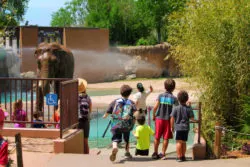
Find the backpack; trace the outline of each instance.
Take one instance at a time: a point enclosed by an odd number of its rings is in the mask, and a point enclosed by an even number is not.
[[[133,105],[132,101],[128,99],[123,99],[121,98],[116,100],[115,104],[111,117],[111,131],[117,133],[128,132],[132,130],[134,125],[133,110]]]
[[[78,99],[79,101],[78,100],[79,108],[79,118],[81,118],[85,120],[89,120],[89,108],[90,100],[88,95],[86,94],[80,94]]]

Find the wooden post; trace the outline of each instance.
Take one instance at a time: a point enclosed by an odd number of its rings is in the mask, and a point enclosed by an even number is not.
[[[21,136],[19,132],[18,134],[15,135],[16,150],[17,158],[17,167],[23,167],[23,163],[22,150]]]
[[[198,116],[199,120],[198,125],[198,144],[200,144],[201,128],[202,119],[201,116],[201,102],[199,102],[198,105],[198,110],[199,108],[198,112]]]
[[[221,124],[217,123],[216,122],[215,131],[215,138],[214,149],[214,153],[216,157],[216,158],[220,158],[221,150],[221,141],[222,129],[219,125]]]

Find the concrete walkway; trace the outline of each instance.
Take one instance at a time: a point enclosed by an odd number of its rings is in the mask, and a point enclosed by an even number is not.
[[[23,157],[24,167],[79,167],[83,166],[96,167],[110,167],[114,166],[123,167],[250,167],[250,158],[230,159],[205,160],[195,161],[191,160],[190,154],[188,154],[188,161],[184,162],[176,162],[175,157],[175,153],[168,155],[168,160],[152,160],[150,156],[148,157],[140,157],[138,156],[131,159],[124,159],[122,152],[118,152],[117,159],[114,163],[109,160],[109,155],[105,154],[96,155],[96,150],[89,155],[77,154],[56,154],[50,153],[28,152],[23,152]],[[17,166],[16,163],[16,155],[15,153],[10,156],[15,161],[13,166]]]
[[[170,156],[168,160],[152,160],[151,157],[133,157],[132,159],[128,160],[118,156],[116,161],[114,163],[109,160],[109,156],[107,155],[91,155],[61,154],[57,154],[59,155],[54,155],[48,162],[45,166],[48,167],[77,167],[81,166],[100,167],[108,167],[112,166],[125,167],[167,167],[165,166],[174,167],[238,167],[249,167],[250,165],[250,158],[234,159],[227,159],[211,160],[207,160],[195,161],[189,160],[185,162],[176,162],[175,157],[171,157]]]

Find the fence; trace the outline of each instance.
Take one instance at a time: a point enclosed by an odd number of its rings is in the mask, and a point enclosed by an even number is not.
[[[214,150],[214,154],[216,158],[220,158],[221,156],[226,157],[230,157],[230,155],[227,155],[227,152],[230,151],[241,150],[241,153],[248,154],[250,154],[250,144],[249,140],[250,138],[250,134],[245,133],[237,132],[231,129],[221,126],[220,125],[218,122],[215,127],[215,131]],[[240,135],[241,139],[237,139]],[[232,157],[235,158],[237,157]],[[244,139],[245,137],[245,141]]]
[[[198,136],[197,140],[199,140],[196,142],[200,144],[201,132],[202,117],[201,110],[201,102],[191,102],[191,106],[194,112],[195,118],[196,121],[197,119],[197,122],[190,122],[194,125],[193,126],[194,131],[196,128],[195,124],[198,124],[197,131]]]
[[[71,81],[67,81],[61,82],[60,91],[61,98],[60,103],[60,138],[62,138],[62,134],[69,129],[75,127],[78,123],[78,80],[69,80]]]
[[[55,125],[59,123],[51,119],[55,112],[58,106],[52,106],[46,105],[44,97],[47,93],[53,93],[57,94],[59,99],[62,99],[61,107],[64,109],[61,112],[61,116],[66,115],[60,123],[61,125],[61,137],[64,129],[69,128],[75,119],[78,115],[77,108],[77,98],[78,94],[77,87],[78,89],[78,84],[77,80],[67,81],[71,79],[63,78],[48,78],[44,79],[40,78],[0,78],[0,100],[1,108],[5,109],[7,114],[5,119],[5,123],[14,124],[12,123],[17,123],[34,124],[33,116],[35,112],[40,114],[43,124]],[[16,100],[21,99],[23,103],[23,110],[27,112],[28,121],[17,121],[13,119],[13,114],[14,110],[13,105]]]

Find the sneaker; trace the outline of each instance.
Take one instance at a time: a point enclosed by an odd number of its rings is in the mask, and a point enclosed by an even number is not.
[[[131,156],[130,152],[126,152],[125,155],[126,158],[132,158],[132,154]]]
[[[167,158],[165,154],[161,153],[158,155],[161,160],[166,160]]]
[[[160,159],[159,155],[155,152],[152,154],[152,159]]]
[[[180,158],[183,160],[181,161],[186,161],[186,157],[184,156]]]
[[[118,151],[118,149],[117,148],[113,148],[112,153],[110,156],[110,161],[112,161],[112,162],[116,160],[116,155]]]
[[[177,156],[176,161],[179,162],[183,162],[182,158],[178,158]]]

